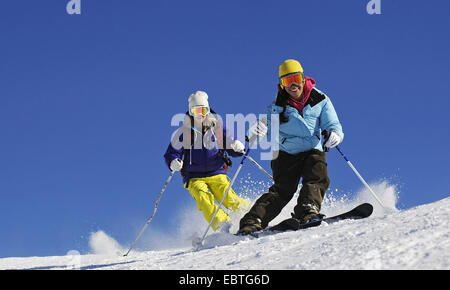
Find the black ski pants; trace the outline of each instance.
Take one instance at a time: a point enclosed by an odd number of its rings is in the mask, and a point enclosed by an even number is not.
[[[271,161],[271,167],[273,172],[274,184],[270,187],[268,192],[262,195],[255,203],[247,214],[241,219],[240,224],[241,228],[246,225],[254,223],[256,219],[260,219],[262,228],[266,228],[270,221],[276,217],[292,198],[297,190],[300,179],[302,179],[302,187],[297,200],[297,204],[294,208],[294,212],[293,216],[300,219],[313,209],[319,211],[326,191],[329,187],[330,181],[328,176],[326,160],[326,153],[314,149],[309,151],[293,155],[282,151],[278,151],[278,157]]]

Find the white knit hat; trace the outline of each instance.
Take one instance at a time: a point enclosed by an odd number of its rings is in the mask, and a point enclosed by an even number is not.
[[[189,104],[189,110],[190,112],[191,108],[200,106],[207,107],[209,108],[208,97],[208,95],[203,91],[196,91],[196,92],[190,95],[188,100]]]

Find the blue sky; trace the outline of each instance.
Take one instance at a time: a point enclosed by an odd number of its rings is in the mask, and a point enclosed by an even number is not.
[[[315,79],[318,87],[331,98],[340,118],[345,134],[341,148],[369,183],[387,179],[400,189],[399,207],[404,209],[442,199],[449,195],[450,179],[449,135],[450,41],[448,36],[450,4],[445,1],[400,1],[382,0],[382,15],[367,15],[366,0],[340,1],[117,1],[82,0],[82,15],[67,15],[65,0],[18,1],[2,1],[0,21],[0,218],[0,257],[62,255],[72,249],[86,251],[89,233],[102,228],[123,244],[130,244],[153,209],[156,198],[169,174],[162,157],[175,127],[169,126],[172,115],[187,111],[187,96],[195,90],[204,90],[209,94],[211,107],[219,113],[260,113],[275,97],[278,65],[288,57],[301,61],[307,75]],[[187,191],[182,188],[180,176],[175,176],[164,194],[151,227],[170,232],[177,225],[176,214],[181,208],[195,205]],[[349,193],[358,191],[362,185],[337,152],[328,153],[329,174],[332,181],[330,188]],[[242,176],[250,175],[256,180],[267,180],[251,163],[244,165]],[[260,161],[266,169],[270,169],[269,161]]]

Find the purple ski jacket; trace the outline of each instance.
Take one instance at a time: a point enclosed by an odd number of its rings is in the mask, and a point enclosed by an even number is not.
[[[220,174],[226,174],[227,166],[224,159],[225,152],[233,157],[238,157],[243,155],[230,148],[226,148],[234,139],[228,133],[225,127],[218,120],[215,127],[211,127],[202,133],[194,127],[190,127],[191,139],[190,146],[186,148],[183,146],[180,148],[174,148],[174,140],[169,144],[164,155],[166,165],[170,168],[170,164],[174,159],[178,158],[183,160],[183,167],[181,171],[183,179],[183,183],[187,183],[190,178],[208,177]],[[184,140],[185,130],[184,133],[175,134],[174,138],[178,138],[178,145],[188,140]]]

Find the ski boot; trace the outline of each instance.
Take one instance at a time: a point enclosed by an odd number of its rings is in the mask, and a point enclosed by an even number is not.
[[[326,216],[322,214],[321,214],[316,210],[311,210],[300,218],[299,221],[300,225],[310,225],[312,226],[316,224],[320,224],[323,219]]]
[[[237,235],[252,235],[257,232],[262,230],[261,222],[262,221],[258,218],[254,219],[246,220],[244,224],[241,224],[239,231],[238,230]]]

